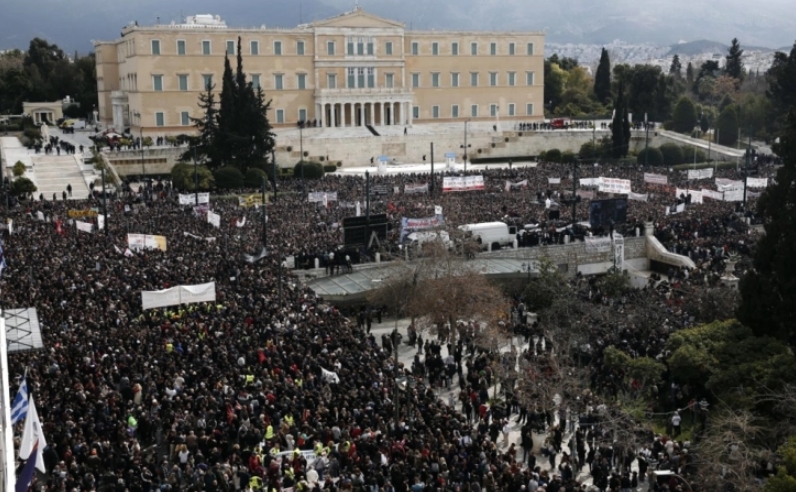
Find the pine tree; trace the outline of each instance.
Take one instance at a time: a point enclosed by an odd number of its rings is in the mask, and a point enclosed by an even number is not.
[[[606,49],[602,48],[601,56],[598,67],[596,71],[594,82],[594,91],[597,98],[601,103],[605,104],[611,96],[611,71],[609,55]]]
[[[621,157],[626,157],[629,152],[629,145],[631,137],[631,132],[628,108],[626,102],[623,106],[622,129],[622,134],[623,138],[621,151],[622,151]]]
[[[239,116],[236,112],[237,108],[236,105],[237,95],[236,86],[228,56],[225,55],[224,64],[224,70],[222,78],[222,86],[219,101],[218,124],[218,130],[214,144],[220,161],[218,163],[219,167],[231,165],[235,162],[236,154],[236,150],[235,143],[236,139],[235,130],[236,120]]]
[[[736,313],[737,319],[750,328],[756,336],[770,336],[788,343],[796,348],[796,312],[793,308],[796,303],[796,262],[792,261],[796,254],[796,195],[793,190],[796,186],[796,113],[792,108],[787,119],[788,126],[779,143],[774,145],[774,151],[781,157],[784,164],[777,173],[776,183],[768,187],[759,199],[757,205],[757,213],[762,216],[765,233],[757,242],[753,263],[754,268],[749,269],[740,282],[741,301]]]
[[[617,95],[614,107],[614,114],[611,126],[612,134],[612,156],[615,158],[620,158],[626,155],[627,144],[625,141],[625,121],[627,118],[624,90],[624,83],[620,80],[618,87]],[[627,131],[629,134],[629,121]]]
[[[686,71],[686,79],[688,87],[692,87],[694,80],[694,71],[692,63],[689,61]]]
[[[744,69],[741,57],[742,57],[743,51],[737,38],[734,38],[728,52],[726,59],[725,74],[738,80],[742,80],[744,75]]]
[[[669,75],[671,75],[678,79],[682,78],[682,68],[680,60],[678,54],[675,54],[672,60],[669,71]]]
[[[213,90],[215,86],[210,83],[199,97],[199,107],[202,111],[202,117],[198,118],[192,118],[193,125],[197,130],[198,136],[193,139],[193,145],[182,155],[181,160],[188,162],[194,158],[194,146],[196,149],[196,157],[201,160],[205,160],[210,168],[218,167],[219,163],[215,145],[218,132],[218,127],[217,123],[218,113],[215,97]]]

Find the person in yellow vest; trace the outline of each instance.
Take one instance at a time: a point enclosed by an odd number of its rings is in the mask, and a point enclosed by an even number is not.
[[[323,451],[323,447],[322,443],[318,441],[317,443],[316,441],[314,448],[314,452],[316,456],[320,456],[321,455]]]
[[[167,342],[166,345],[166,349],[167,353],[172,353],[174,349],[174,347],[172,343],[171,342]]]
[[[302,388],[303,386],[303,381],[301,378],[297,378],[295,381],[295,383],[298,388]]]
[[[247,386],[254,383],[254,376],[250,374],[247,374],[245,380]]]
[[[265,439],[271,441],[274,437],[274,431],[273,426],[269,424],[266,429],[265,435]]]
[[[249,488],[253,490],[260,490],[262,487],[262,480],[260,477],[256,476],[252,476],[250,479],[249,484]]]
[[[288,413],[284,418],[285,423],[287,424],[289,428],[293,426],[294,424],[294,419],[292,415],[293,414]]]
[[[275,443],[273,447],[270,449],[269,454],[274,457],[275,457],[281,452],[278,443]]]

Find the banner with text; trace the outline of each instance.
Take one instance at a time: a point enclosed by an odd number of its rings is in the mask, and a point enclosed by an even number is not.
[[[471,191],[480,190],[484,190],[484,179],[482,175],[475,176],[455,177],[443,177],[443,192]]]
[[[549,178],[548,179],[548,184],[560,184],[561,182],[561,178],[559,177],[554,177],[556,178],[551,177]]]
[[[754,178],[748,177],[746,181],[747,187],[752,188],[764,188],[768,186],[768,178]]]
[[[513,183],[507,180],[505,184],[505,191],[510,191],[511,189],[520,188],[526,188],[528,184],[528,179]]]
[[[245,197],[238,197],[238,205],[242,207],[246,207],[261,206],[263,203],[262,195],[256,194]]]
[[[197,203],[197,197],[198,199],[198,204],[208,204],[210,201],[210,195],[208,192],[193,194],[179,194],[179,205],[192,205]]]
[[[84,232],[91,233],[93,232],[93,224],[91,223],[75,220],[75,222],[77,230]]]
[[[401,226],[400,243],[409,233],[417,231],[432,229],[440,227],[444,225],[444,217],[440,214],[433,217],[425,218],[409,218],[405,217],[401,219]]]
[[[96,217],[99,213],[95,210],[68,210],[68,217],[71,218]]]
[[[429,189],[428,183],[418,184],[417,183],[411,184],[407,183],[404,188],[404,192],[408,194],[421,193],[427,193]]]
[[[215,281],[210,283],[191,285],[183,285],[167,289],[156,291],[141,291],[143,309],[145,310],[176,305],[204,302],[214,302],[216,299],[216,294]]]
[[[629,194],[628,192],[628,199],[631,200],[647,202],[649,197],[649,194],[643,194],[630,192]]]
[[[706,169],[692,170],[688,170],[688,180],[694,180],[709,179],[713,177],[713,168],[704,168]]]
[[[599,237],[587,236],[584,238],[587,253],[603,253],[611,251],[611,241],[610,237]]]
[[[337,201],[337,192],[309,192],[308,195],[308,201],[311,203],[321,202],[325,203],[331,201]]]
[[[208,211],[207,215],[207,219],[208,223],[209,223],[217,228],[220,228],[220,215],[215,213],[211,211]]]
[[[651,173],[644,173],[644,182],[655,184],[660,184],[664,185],[668,184],[668,180],[667,176],[659,174]]]
[[[717,187],[717,190],[722,192],[726,191],[737,190],[743,190],[744,186],[743,181],[734,181],[729,179],[723,178],[716,178],[715,183]]]
[[[703,203],[702,199],[702,195],[701,191],[696,190],[680,189],[676,189],[676,198],[680,199],[689,195],[691,195],[691,203]]]
[[[157,235],[129,234],[127,236],[128,247],[134,251],[140,251],[146,249],[159,249],[164,252],[167,251],[167,242],[166,237]]]
[[[720,200],[720,201],[724,199],[724,193],[717,191],[706,189],[703,188],[701,191],[703,198],[709,198],[715,200]]]
[[[600,177],[601,182],[599,183],[598,188],[600,192],[623,194],[629,194],[631,191],[631,181],[629,180],[614,178],[610,178]]]
[[[723,193],[725,202],[738,202],[743,201],[744,197],[744,193],[743,189],[734,189],[732,190],[728,190]]]
[[[581,187],[588,187],[599,186],[602,181],[602,178],[580,178],[579,181]]]

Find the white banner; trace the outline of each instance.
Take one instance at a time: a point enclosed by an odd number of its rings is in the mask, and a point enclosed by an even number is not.
[[[659,174],[649,173],[644,173],[644,182],[655,184],[662,184],[664,185],[668,184],[668,180],[667,176]]]
[[[443,210],[442,206],[439,206],[435,205],[434,208],[435,212],[433,213],[436,215],[441,215],[443,214]]]
[[[75,220],[75,223],[77,230],[84,232],[91,233],[93,232],[93,224],[86,222],[79,221]]]
[[[197,197],[198,199],[198,204],[209,204],[210,200],[208,191],[203,193],[193,194],[179,194],[179,205],[192,205],[197,203]]]
[[[713,168],[704,168],[706,169],[692,170],[688,170],[688,179],[691,180],[709,179],[713,177]]]
[[[743,189],[736,189],[732,190],[728,190],[723,193],[725,202],[738,202],[743,201],[744,193]]]
[[[98,230],[103,230],[105,226],[105,216],[103,215],[99,215],[97,216],[98,226]]]
[[[583,199],[593,199],[594,197],[595,192],[594,191],[590,191],[582,190],[578,189],[575,194]]]
[[[507,180],[505,183],[505,191],[509,191],[514,188],[523,188],[527,187],[528,183],[527,179],[523,180],[515,183],[513,183]]]
[[[215,242],[217,238],[213,237],[203,237],[192,234],[186,231],[184,231],[184,236],[189,237],[200,240],[204,240],[208,242]]]
[[[217,228],[220,228],[220,214],[217,214],[211,211],[207,211],[207,219],[208,223],[209,223]]]
[[[548,184],[559,184],[561,183],[561,179],[560,177],[556,178],[551,178],[553,177],[549,178],[548,179]]]
[[[602,183],[602,178],[596,177],[598,178],[583,178],[579,179],[580,186],[583,187],[587,187],[598,186]]]
[[[216,298],[215,282],[212,282],[203,284],[178,286],[168,289],[156,291],[141,291],[143,310],[177,305],[204,302],[214,302]]]
[[[309,192],[308,195],[308,200],[310,203],[321,202],[337,201],[338,200],[337,196],[337,192]]]
[[[161,236],[138,234],[128,234],[127,236],[128,246],[131,250],[136,251],[147,249],[159,249],[163,251],[167,251],[167,241],[165,236]]]
[[[614,178],[610,178],[600,177],[599,192],[604,192],[622,194],[629,194],[631,191],[631,181],[629,180]]]
[[[754,178],[748,177],[746,181],[747,187],[752,188],[765,188],[768,186],[768,182],[767,178]]]
[[[484,179],[482,175],[477,176],[455,177],[443,177],[443,192],[467,191],[484,190]]]
[[[340,381],[339,377],[336,372],[330,371],[323,368],[321,368],[322,370],[322,379],[329,383],[339,383]]]
[[[408,194],[419,193],[427,193],[429,187],[428,183],[420,184],[411,184],[407,183],[404,187],[404,192]]]
[[[716,200],[723,200],[724,198],[724,193],[717,191],[705,189],[703,188],[701,191],[703,198],[708,198]]]
[[[586,253],[600,253],[609,252],[611,249],[611,241],[610,237],[599,237],[585,236]]]
[[[647,202],[649,197],[649,194],[644,194],[636,193],[630,192],[632,193],[628,193],[628,199],[631,200]]]
[[[698,203],[703,203],[702,199],[702,195],[701,191],[695,190],[681,189],[677,188],[676,191],[676,198],[680,199],[689,195],[691,195],[691,204]]]
[[[43,212],[39,211],[37,211],[36,214],[38,220],[43,221],[45,220],[45,216],[44,216]]]
[[[745,184],[741,181],[734,181],[729,179],[723,178],[716,178],[715,182],[717,187],[717,191],[743,190]]]
[[[239,228],[241,228],[245,226],[246,222],[246,218],[245,216],[240,220],[236,221],[236,226]]]

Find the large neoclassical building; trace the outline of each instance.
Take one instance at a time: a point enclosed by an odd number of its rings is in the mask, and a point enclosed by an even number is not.
[[[380,18],[359,9],[338,16],[292,28],[230,28],[217,16],[192,16],[182,24],[124,27],[119,40],[95,42],[100,121],[118,129],[130,127],[134,133],[166,134],[191,133],[191,117],[200,117],[199,96],[210,83],[220,92],[225,54],[235,55],[238,37],[241,41],[244,68],[251,83],[262,88],[272,102],[270,120],[276,126],[314,120],[319,126],[336,127],[371,125],[410,125],[417,123],[499,119],[531,121],[543,118],[543,79],[544,33],[535,32],[408,31],[402,23]]]

